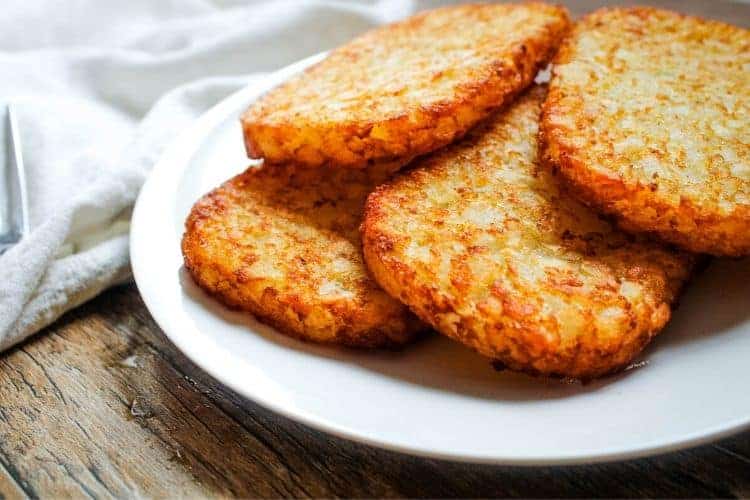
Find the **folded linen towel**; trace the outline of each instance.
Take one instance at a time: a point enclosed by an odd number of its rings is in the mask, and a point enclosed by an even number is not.
[[[131,279],[128,261],[128,236],[130,212],[140,187],[164,148],[184,127],[213,104],[264,73],[342,43],[370,27],[408,15],[416,9],[414,2],[393,0],[353,1],[296,0],[292,1],[190,0],[151,1],[79,0],[62,3],[51,0],[10,3],[0,21],[0,110],[11,100],[17,110],[27,177],[31,233],[0,258],[0,350],[7,349],[107,288]],[[6,157],[0,145],[0,160]]]

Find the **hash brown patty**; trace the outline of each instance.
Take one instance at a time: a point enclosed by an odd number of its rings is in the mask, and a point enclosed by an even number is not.
[[[616,218],[623,229],[634,232],[650,232],[685,249],[717,255],[738,256],[750,253],[750,30],[652,8],[614,8],[591,13],[578,24],[557,55],[541,123],[543,160],[561,173],[564,180],[583,201]]]
[[[539,85],[458,143],[420,161],[414,167],[376,189],[367,200],[362,230],[365,261],[378,283],[438,331],[515,370],[536,374],[590,378],[623,369],[664,326],[670,317],[670,306],[692,270],[693,257],[622,233],[561,190],[555,178],[537,163],[538,118],[545,89]]]
[[[540,3],[518,5],[468,5],[439,8],[369,32],[334,51],[323,61],[271,91],[254,103],[241,117],[248,154],[253,158],[263,158],[268,163],[294,162],[308,166],[328,165],[361,168],[373,163],[414,157],[448,144],[532,82],[539,68],[548,62],[569,27],[568,13],[564,8]]]
[[[358,229],[366,196],[382,179],[384,173],[371,170],[344,170],[333,172],[321,169],[299,170],[290,165],[271,168],[251,168],[206,195],[195,204],[187,220],[182,244],[185,266],[199,286],[228,306],[249,312],[283,332],[303,340],[356,347],[397,347],[409,341],[425,328],[405,307],[384,293],[368,275],[363,262]]]

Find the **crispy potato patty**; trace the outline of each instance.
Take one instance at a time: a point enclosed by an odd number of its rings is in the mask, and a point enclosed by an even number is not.
[[[622,369],[670,319],[670,306],[691,271],[693,257],[619,232],[583,205],[561,191],[555,178],[537,163],[538,118],[545,89],[537,86],[505,112],[491,118],[487,124],[469,133],[464,140],[418,162],[415,167],[375,190],[368,198],[362,230],[365,261],[377,281],[387,292],[405,302],[419,317],[443,333],[516,370],[539,374],[590,378]]]
[[[549,61],[570,23],[564,8],[537,3],[519,5],[470,5],[447,7],[426,12],[403,21],[373,30],[332,52],[325,60],[269,92],[250,107],[241,117],[248,154],[253,158],[264,158],[267,163],[295,162],[309,166],[330,165],[361,168],[373,163],[411,157],[432,151],[451,142],[531,83],[538,69]]]
[[[230,307],[246,311],[286,333],[304,340],[358,347],[394,347],[408,342],[424,327],[405,307],[384,293],[368,275],[362,257],[358,229],[366,196],[383,177],[383,172],[352,170],[333,172],[321,169],[305,170],[279,165],[272,168],[251,168],[206,195],[195,204],[187,220],[182,244],[185,266],[199,286]]]
[[[624,230],[653,232],[663,239],[695,252],[734,256],[750,254],[750,31],[720,23],[650,8],[619,8],[598,11],[584,18],[564,44],[556,59],[547,100],[543,108],[542,128],[543,160],[559,171],[575,193],[587,203],[615,217]]]

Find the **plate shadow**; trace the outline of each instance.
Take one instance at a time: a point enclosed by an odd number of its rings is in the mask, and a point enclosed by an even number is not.
[[[597,391],[628,374],[623,373],[584,384],[564,379],[538,378],[508,371],[496,371],[488,359],[438,334],[432,334],[397,351],[385,350],[362,350],[308,343],[289,337],[262,323],[249,314],[228,309],[196,285],[182,266],[177,274],[186,300],[196,302],[216,317],[230,324],[247,330],[248,335],[258,335],[264,340],[285,349],[289,349],[341,363],[347,363],[392,379],[442,392],[448,392],[466,397],[487,400],[514,401],[520,402],[573,397]]]

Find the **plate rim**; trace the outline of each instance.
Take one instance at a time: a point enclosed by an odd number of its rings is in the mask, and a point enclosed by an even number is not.
[[[515,456],[511,454],[475,455],[419,446],[409,446],[383,439],[378,439],[328,421],[324,418],[248,390],[249,384],[238,384],[214,363],[205,363],[206,349],[213,350],[213,357],[221,354],[219,347],[207,345],[198,346],[173,330],[170,312],[161,307],[158,292],[146,277],[148,273],[149,253],[147,225],[140,222],[148,211],[160,179],[168,174],[183,173],[187,164],[178,160],[191,158],[198,149],[203,137],[224,120],[227,114],[235,112],[238,105],[258,96],[290,76],[321,60],[328,52],[320,52],[262,77],[226,97],[195,119],[193,123],[175,137],[154,165],[139,193],[133,209],[129,242],[132,269],[135,282],[146,307],[167,338],[193,363],[221,383],[242,396],[284,417],[312,428],[348,440],[391,451],[434,459],[481,464],[533,466],[549,466],[587,464],[619,461],[656,455],[702,445],[750,429],[750,415],[683,436],[675,440],[656,440],[631,446],[597,451],[550,454],[542,456]],[[190,148],[183,147],[185,143],[194,145]]]

